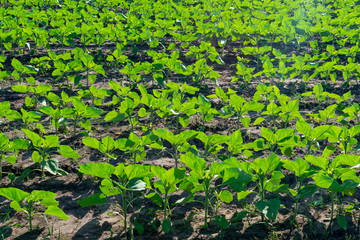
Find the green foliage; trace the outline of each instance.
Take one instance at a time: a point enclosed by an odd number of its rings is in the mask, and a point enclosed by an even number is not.
[[[160,138],[165,140],[169,142],[172,146],[173,153],[169,153],[174,157],[175,163],[175,168],[179,167],[178,166],[178,161],[180,153],[181,152],[185,152],[189,149],[189,145],[187,141],[196,137],[198,133],[197,131],[189,130],[184,131],[177,135],[175,135],[170,131],[163,129],[157,129],[152,132]]]
[[[11,201],[10,206],[13,209],[18,212],[25,212],[28,216],[29,227],[30,231],[33,231],[32,220],[36,214],[42,214],[54,216],[63,220],[68,220],[69,218],[58,206],[59,202],[55,200],[56,194],[48,191],[40,190],[34,190],[30,193],[25,192],[17,188],[8,187],[10,188],[0,188],[0,195],[5,197]],[[45,211],[37,210],[37,205],[41,205],[47,209]]]
[[[17,159],[17,154],[18,150],[20,150],[27,149],[30,145],[29,141],[22,139],[15,139],[14,141],[10,141],[8,137],[2,133],[0,133],[0,180],[2,180],[2,173],[3,175],[2,168],[2,161],[5,161],[11,164],[15,163]],[[8,153],[12,153],[9,156]]]
[[[133,192],[139,192],[143,191],[148,187],[150,187],[150,183],[149,179],[154,175],[150,171],[150,167],[134,164],[135,165],[126,166],[123,164],[119,164],[115,167],[107,163],[89,163],[80,165],[79,171],[84,174],[98,177],[103,179],[101,182],[100,189],[101,193],[96,193],[88,197],[82,199],[77,202],[83,207],[85,207],[100,204],[108,204],[105,198],[116,195],[120,195],[121,199],[120,203],[116,202],[112,203],[123,211],[124,225],[124,229],[127,230],[128,223],[127,214],[129,208],[134,200],[129,194]]]
[[[54,135],[48,135],[43,138],[38,135],[38,134],[27,129],[22,129],[22,130],[30,140],[32,144],[35,149],[32,154],[33,163],[37,163],[41,166],[42,178],[46,177],[45,176],[44,170],[54,175],[66,175],[67,173],[59,167],[59,164],[57,159],[50,157],[50,153],[51,154],[58,151],[57,150],[60,146],[59,137]]]

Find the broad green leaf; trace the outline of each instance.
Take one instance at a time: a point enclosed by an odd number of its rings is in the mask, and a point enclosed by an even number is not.
[[[38,163],[42,161],[42,159],[38,151],[34,151],[32,154],[32,158],[35,163]]]
[[[298,120],[296,123],[296,130],[304,135],[306,136],[304,137],[309,137],[311,136],[312,128],[307,122]]]
[[[298,192],[295,198],[295,199],[299,199],[297,200],[313,195],[318,189],[318,187],[316,185],[312,184],[307,184],[309,185],[302,186],[300,190]]]
[[[96,193],[88,197],[86,197],[76,202],[82,207],[86,207],[95,205],[100,204],[106,204],[106,198],[104,197],[102,197],[102,193]]]
[[[143,181],[139,179],[131,179],[128,184],[127,187],[127,189],[134,191],[142,191],[146,189],[146,183]]]
[[[347,221],[345,217],[346,216],[340,215],[338,215],[337,218],[337,222],[341,228],[345,230],[346,232],[347,228]]]
[[[215,219],[215,223],[222,229],[228,229],[230,225],[229,224],[229,223],[225,217],[223,216],[216,216]]]
[[[85,138],[83,139],[82,140],[83,144],[89,147],[94,148],[100,150],[101,142],[94,138]]]
[[[57,194],[49,191],[37,190],[33,190],[31,193],[32,196],[34,201],[39,201],[43,199],[51,199],[51,200],[56,202],[57,204],[56,206],[58,206],[58,203],[54,198],[58,195]],[[46,205],[42,204],[42,205],[47,206],[49,205]],[[51,205],[53,205],[52,203]]]
[[[163,220],[161,227],[162,225],[162,231],[165,233],[169,232],[171,229],[171,224],[170,220],[167,219]]]
[[[323,157],[316,157],[312,155],[306,155],[305,158],[305,160],[314,165],[319,167],[324,170],[327,169],[329,164],[329,160]]]
[[[30,194],[19,189],[11,187],[7,188],[0,188],[0,195],[5,197],[10,200],[18,202],[22,202],[25,198],[32,196]]]
[[[334,191],[341,191],[342,189],[339,183],[322,171],[321,171],[316,174],[315,174],[313,178],[317,186],[321,188],[328,189]]]
[[[50,158],[45,161],[41,161],[40,163],[43,168],[47,171],[54,175],[60,174],[61,175],[67,175],[67,173],[61,169],[59,168],[59,164],[57,159],[53,158]]]
[[[89,164],[84,164],[80,165],[80,167],[79,171],[85,174],[90,175],[97,176],[97,177],[109,179],[111,175],[115,170],[115,167],[107,163],[87,163]]]
[[[69,218],[70,217],[66,215],[59,207],[55,206],[49,206],[44,213],[45,214],[54,216],[59,218],[63,220],[68,220]]]
[[[296,158],[294,161],[286,160],[288,159],[282,160],[284,168],[291,171],[295,173],[295,176],[299,177],[305,172],[309,169],[309,167],[308,163],[304,160],[300,158]]]
[[[200,178],[204,175],[204,171],[206,168],[206,164],[205,160],[201,159],[201,158],[189,153],[188,154],[180,156],[180,161],[182,162],[188,167],[192,170],[191,174],[197,176],[195,177]]]
[[[14,164],[16,161],[16,156],[12,155],[11,155],[7,157],[5,157],[1,160],[11,163],[9,164]],[[1,155],[0,157],[1,159]]]
[[[37,134],[27,129],[22,129],[22,130],[27,136],[31,141],[35,147],[42,147],[41,144],[42,140],[40,136]]]
[[[237,192],[237,197],[238,201],[239,201],[245,198],[251,193],[253,192],[249,191],[240,191],[242,192]]]
[[[162,200],[161,196],[157,193],[151,193],[147,195],[146,194],[146,198],[150,199],[152,201],[160,207],[162,207]]]
[[[252,178],[252,176],[239,168],[234,167],[236,166],[232,166],[228,168],[226,168],[224,169],[223,176],[223,184],[228,185],[233,189],[238,192],[245,190],[247,183],[251,182]]]
[[[25,93],[29,92],[30,88],[28,86],[22,85],[14,85],[11,87],[13,91],[21,93]]]
[[[60,146],[59,141],[59,137],[55,135],[49,135],[45,136],[44,146],[43,147],[53,148],[58,147]]]
[[[114,182],[106,178],[101,181],[100,189],[103,194],[101,196],[103,197],[108,196],[112,196],[119,195],[122,191],[123,193],[123,187],[119,184],[117,184],[121,186],[116,187],[114,187]],[[118,188],[120,187],[120,189]]]
[[[227,190],[224,190],[220,192],[219,196],[221,201],[226,203],[230,203],[233,199],[233,197],[231,193]]]
[[[69,146],[67,145],[60,145],[59,152],[63,157],[68,158],[77,159],[81,157],[78,153]]]
[[[260,201],[256,203],[256,207],[268,218],[273,221],[277,220],[276,219],[276,217],[280,208],[280,201],[278,198],[274,198],[266,201]]]

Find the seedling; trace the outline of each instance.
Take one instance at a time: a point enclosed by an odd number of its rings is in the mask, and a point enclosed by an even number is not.
[[[311,150],[317,150],[319,149],[319,145],[318,140],[322,140],[327,138],[327,134],[324,133],[328,132],[331,128],[332,126],[328,125],[324,125],[313,128],[307,123],[308,122],[298,120],[296,124],[296,130],[302,134],[304,139],[303,142],[307,147],[307,154],[311,154]]]
[[[198,98],[198,106],[197,110],[201,117],[202,126],[201,127],[201,131],[204,131],[205,127],[205,122],[209,122],[213,119],[214,115],[218,114],[218,111],[215,109],[211,108],[211,102],[205,97],[201,94],[200,94]]]
[[[153,188],[155,192],[146,195],[146,198],[150,199],[160,207],[163,207],[164,215],[164,220],[162,224],[163,231],[166,232],[170,230],[169,226],[170,222],[168,219],[168,217],[171,213],[169,202],[169,198],[174,192],[178,190],[177,187],[179,183],[183,181],[186,177],[186,173],[185,169],[171,168],[173,169],[167,170],[158,166],[151,166],[151,170],[154,175],[160,179],[154,183],[154,187]]]
[[[295,223],[298,210],[298,206],[299,200],[312,195],[317,191],[317,186],[313,184],[311,184],[303,185],[304,181],[305,180],[316,173],[316,171],[314,168],[310,167],[308,163],[304,160],[300,158],[297,158],[293,161],[291,161],[286,159],[282,161],[283,163],[283,167],[288,170],[294,172],[296,181],[295,187],[294,189],[290,188],[288,188],[288,189],[290,193],[293,197],[295,201],[294,217],[293,219],[294,223]]]
[[[29,227],[30,231],[33,231],[32,221],[35,215],[51,215],[59,218],[63,220],[68,220],[69,218],[58,206],[59,202],[55,200],[57,194],[47,191],[39,190],[35,190],[30,193],[28,193],[16,188],[8,187],[10,188],[0,188],[0,195],[5,197],[11,201],[10,206],[13,209],[18,212],[25,212],[28,216]],[[47,208],[44,212],[36,209],[37,204]]]
[[[0,133],[0,180],[2,180],[2,161],[5,161],[11,163],[9,164],[13,164],[16,162],[17,156],[17,151],[21,149],[27,149],[30,145],[29,141],[22,139],[15,139],[14,141],[10,141],[8,137],[2,133]],[[9,156],[8,153],[13,153]]]
[[[103,138],[102,137],[101,142],[94,138],[90,138],[90,137],[82,139],[83,144],[87,146],[98,150],[106,156],[106,160],[108,164],[110,159],[116,159],[117,155],[112,153],[114,150],[119,149],[123,144],[127,145],[130,143],[125,143],[121,140],[120,139],[115,141],[114,139],[109,136],[107,136]]]
[[[256,182],[257,186],[259,199],[256,206],[260,212],[262,217],[262,221],[266,220],[265,219],[265,215],[269,219],[274,221],[277,215],[280,208],[280,202],[279,198],[266,199],[266,191],[269,191],[277,193],[283,193],[287,192],[288,186],[281,183],[281,179],[284,178],[284,174],[279,170],[281,163],[281,159],[275,153],[271,153],[268,158],[258,158],[250,163],[246,162],[242,165],[242,169],[253,176],[252,180]]]
[[[128,153],[131,155],[131,159],[133,162],[133,164],[146,158],[147,152],[146,154],[145,147],[148,146],[155,149],[162,149],[163,147],[163,143],[159,141],[156,140],[158,140],[158,136],[154,135],[147,135],[140,137],[139,137],[133,133],[130,133],[128,139],[118,139],[123,142],[118,147],[119,149]]]
[[[41,175],[43,179],[45,176],[45,170],[54,175],[60,174],[61,175],[66,175],[67,173],[63,170],[59,168],[58,164],[58,160],[50,157],[50,154],[56,152],[56,148],[60,148],[59,137],[54,135],[48,135],[42,138],[36,133],[26,129],[22,129],[22,130],[32,142],[33,146],[36,150],[32,152],[32,157],[33,161],[41,166]]]
[[[198,139],[203,142],[205,151],[203,155],[204,158],[207,162],[209,154],[215,155],[216,154],[223,148],[220,144],[227,142],[229,140],[229,136],[217,134],[211,135],[206,135],[205,133],[201,132],[199,132],[196,137]]]
[[[197,132],[192,130],[188,130],[184,131],[177,135],[175,135],[171,132],[167,130],[163,129],[157,129],[153,131],[155,135],[156,135],[161,138],[167,140],[172,145],[173,151],[174,152],[170,153],[174,158],[175,162],[175,168],[179,167],[178,166],[178,161],[180,152],[188,150],[186,148],[187,141],[195,137],[199,133]]]
[[[182,162],[191,169],[190,176],[180,187],[185,190],[190,191],[190,195],[177,201],[177,204],[184,204],[188,202],[195,201],[194,199],[196,192],[204,191],[205,195],[203,201],[198,201],[204,205],[205,214],[204,225],[206,229],[208,226],[208,215],[209,207],[215,208],[215,212],[219,206],[219,201],[230,203],[233,199],[232,194],[227,190],[221,190],[221,187],[228,185],[239,193],[238,198],[240,200],[248,194],[245,190],[246,185],[251,181],[251,176],[238,168],[230,162],[220,163],[212,163],[208,168],[206,165],[206,161],[190,153],[181,156],[180,161]],[[222,183],[213,185],[217,179],[222,178]],[[215,198],[215,203],[213,206],[211,200]],[[231,159],[237,161],[235,159]]]
[[[247,130],[250,126],[251,117],[247,117],[243,116],[245,115],[250,111],[261,111],[264,107],[264,105],[260,103],[254,101],[250,101],[248,102],[241,96],[237,96],[239,95],[231,94],[229,100],[229,105],[224,107],[220,110],[220,116],[227,118],[228,117],[235,115],[237,120],[237,128],[240,129],[240,121]]]
[[[103,179],[100,186],[101,193],[96,193],[77,202],[83,207],[85,207],[100,204],[112,204],[121,209],[123,213],[124,230],[126,231],[128,227],[127,211],[135,199],[132,198],[128,199],[130,193],[143,191],[150,186],[149,178],[153,176],[148,166],[136,165],[125,166],[124,164],[120,164],[116,167],[113,166],[107,163],[89,163],[80,165],[79,171],[84,174],[95,176]],[[107,203],[106,198],[115,195],[120,195],[121,199],[121,203]]]
[[[71,103],[73,104],[74,108],[65,108],[61,110],[61,113],[64,117],[73,119],[73,136],[75,137],[76,135],[77,125],[79,121],[83,118],[97,118],[102,114],[102,110],[94,107],[90,107],[86,105],[82,101],[77,98],[71,98]]]
[[[317,167],[318,169],[316,173],[313,177],[315,184],[319,187],[325,189],[329,193],[331,201],[331,214],[329,227],[333,224],[334,208],[335,202],[339,193],[349,195],[353,195],[356,189],[359,185],[360,180],[357,176],[354,168],[358,167],[360,162],[360,158],[356,156],[344,154],[338,155],[330,164],[328,159],[324,157],[317,157],[310,155],[305,155],[305,160]],[[344,166],[349,166],[353,168],[350,168]]]
[[[358,125],[357,125],[353,127],[349,129],[348,127],[344,126],[340,127],[334,126],[331,127],[326,134],[328,137],[328,141],[334,143],[339,143],[339,147],[346,155],[354,150],[354,146],[358,143],[357,139],[354,137],[360,133],[360,126]]]

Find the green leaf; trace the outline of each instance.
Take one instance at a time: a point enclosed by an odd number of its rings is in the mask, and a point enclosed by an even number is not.
[[[68,220],[69,218],[70,217],[66,215],[59,207],[55,206],[49,206],[44,213],[45,214],[57,217],[63,220]]]
[[[38,151],[34,151],[32,154],[32,158],[35,163],[38,163],[42,161],[41,157]]]
[[[251,182],[252,178],[252,176],[239,168],[233,167],[229,168],[225,168],[225,170],[223,172],[223,184],[228,185],[233,189],[237,191],[238,192],[245,190],[247,183]]]
[[[31,141],[35,147],[41,147],[41,143],[42,141],[41,137],[37,134],[27,129],[22,129],[22,130],[27,136]]]
[[[76,202],[82,207],[86,207],[95,205],[100,204],[106,204],[106,198],[102,196],[104,195],[101,193],[96,193],[88,197],[86,197]]]
[[[89,147],[94,148],[100,150],[101,142],[94,138],[85,138],[83,139],[82,140],[83,144]]]
[[[204,171],[206,168],[206,164],[205,160],[201,159],[201,158],[189,153],[190,154],[182,155],[180,157],[180,161],[182,162],[188,167],[192,170],[191,174],[197,176],[195,177],[200,178],[205,174]]]
[[[233,197],[231,193],[227,190],[224,190],[220,192],[219,196],[221,201],[226,203],[230,203],[233,199]]]
[[[111,180],[106,178],[101,181],[100,189],[102,192],[104,197],[105,196],[112,196],[119,195],[121,190],[118,189],[118,187],[114,187],[114,182]],[[121,184],[119,184],[120,186],[120,188],[122,188]]]
[[[147,195],[146,194],[146,198],[150,199],[152,201],[160,207],[162,207],[162,200],[161,196],[157,193],[151,193]]]
[[[137,179],[131,179],[128,184],[127,187],[129,190],[136,191],[142,191],[146,189],[146,184],[143,180]]]
[[[337,218],[337,222],[341,228],[345,230],[346,232],[347,228],[347,222],[345,216],[341,215],[338,215]]]
[[[14,164],[15,163],[17,158],[15,157],[17,156],[11,155],[9,156],[2,159],[2,160],[11,163],[9,164]],[[1,155],[0,157],[1,159]]]
[[[164,221],[163,219],[162,226],[162,231],[165,233],[169,232],[171,229],[171,224],[170,220],[166,219]]]
[[[139,117],[146,117],[148,114],[145,109],[146,108],[140,108],[138,113]]]
[[[68,158],[77,159],[81,157],[78,153],[69,146],[67,145],[60,145],[59,152],[63,157]]]
[[[135,228],[138,234],[141,235],[144,233],[144,229],[145,230],[143,225],[137,222],[133,222],[135,223],[131,223]]]
[[[301,133],[307,137],[311,136],[312,127],[311,129],[311,127],[307,122],[298,120],[296,123],[296,130]]]
[[[23,211],[23,210],[20,205],[19,202],[15,201],[13,201],[10,203],[10,207],[14,209],[16,211],[20,211],[18,212],[22,211]]]
[[[334,191],[341,191],[342,189],[342,188],[339,183],[332,178],[333,177],[328,176],[325,172],[321,171],[316,174],[315,174],[313,178],[317,186],[321,188],[328,189]]]
[[[253,126],[257,126],[258,125],[266,119],[262,117],[259,117],[254,121]]]
[[[29,92],[30,88],[28,86],[22,85],[13,85],[11,88],[13,91],[21,93],[25,93]]]
[[[286,169],[291,171],[295,173],[295,176],[299,177],[309,169],[309,167],[308,163],[304,160],[300,158],[297,158],[293,161],[291,161],[286,159],[282,161],[283,163],[283,167]]]
[[[59,164],[57,159],[53,158],[51,158],[45,161],[41,161],[40,163],[43,168],[47,171],[54,175],[67,175],[67,173],[61,169],[59,168]]]
[[[26,198],[30,196],[30,194],[19,189],[11,187],[7,188],[0,188],[0,195],[5,197],[10,200],[18,202],[21,202]]]
[[[250,191],[242,191],[237,193],[237,197],[238,201],[239,201],[245,198],[251,193],[253,192]]]
[[[187,196],[176,201],[175,204],[185,204],[193,201],[196,194],[194,193],[188,195]]]
[[[273,221],[277,220],[276,219],[276,217],[280,208],[280,201],[278,198],[274,198],[266,201],[260,201],[256,203],[256,207],[268,218]]]
[[[14,68],[16,70],[20,72],[23,72],[24,71],[24,67],[20,61],[15,58],[13,58],[11,64]]]
[[[336,148],[331,145],[327,145],[324,150],[322,154],[322,157],[327,158],[333,153],[336,151]]]
[[[305,158],[305,160],[314,165],[319,167],[324,170],[327,169],[329,164],[329,160],[327,158],[321,157],[316,157],[312,155],[306,155]]]
[[[89,164],[84,164],[80,165],[80,167],[79,171],[85,174],[90,175],[96,176],[101,178],[110,179],[111,174],[115,171],[115,167],[107,163],[87,163]]]
[[[215,223],[220,227],[223,229],[228,229],[230,225],[229,224],[229,223],[225,217],[223,216],[216,216],[215,219]]]
[[[105,77],[106,77],[105,72],[102,66],[98,65],[97,64],[94,68],[94,70],[95,72],[100,74],[104,76]]]
[[[307,184],[309,185],[302,186],[300,190],[298,192],[295,198],[295,199],[299,199],[297,200],[313,195],[318,189],[318,187],[316,185],[312,184]]]

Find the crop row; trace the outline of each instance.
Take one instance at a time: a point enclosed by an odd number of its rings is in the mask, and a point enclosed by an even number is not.
[[[338,78],[349,84],[351,80],[359,80],[359,65],[357,61],[359,55],[357,22],[359,6],[352,1],[336,2],[324,1],[318,4],[308,1],[277,1],[262,3],[233,1],[229,2],[213,1],[197,3],[191,1],[178,3],[146,2],[137,2],[130,4],[125,1],[115,1],[111,3],[96,2],[92,5],[81,1],[65,1],[61,3],[52,0],[47,3],[31,3],[24,1],[11,1],[1,8],[1,29],[0,42],[1,52],[10,55],[11,59],[1,56],[0,62],[11,62],[12,68],[6,64],[0,76],[2,80],[12,78],[20,80],[23,74],[42,75],[51,72],[55,82],[61,80],[71,81],[78,85],[81,77],[80,73],[86,72],[87,84],[95,82],[95,75],[88,72],[95,72],[105,76],[104,66],[119,70],[123,78],[136,84],[144,78],[150,78],[162,87],[171,75],[179,74],[201,85],[212,79],[214,83],[221,75],[215,70],[219,65],[230,64],[224,61],[224,48],[228,51],[227,55],[237,59],[232,60],[232,71],[237,74],[232,80],[247,83],[260,76],[272,79],[284,80],[299,77],[306,81],[318,77],[335,82]],[[29,62],[20,63],[13,55],[16,48],[16,53],[24,53],[24,48],[34,55],[37,48],[46,51],[39,57],[32,57]],[[115,44],[117,49],[106,51],[99,50],[89,54],[90,45],[96,48],[106,47],[106,44]],[[287,49],[294,49],[296,53],[289,54]]]
[[[189,171],[184,168],[172,168],[168,170],[158,166],[132,164],[127,166],[122,163],[116,166],[106,163],[90,163],[80,165],[80,173],[98,177],[101,181],[99,189],[92,195],[77,201],[82,207],[86,207],[99,204],[112,204],[121,209],[123,216],[123,224],[125,231],[129,225],[127,216],[129,209],[134,210],[132,203],[140,198],[149,199],[163,209],[162,231],[166,232],[170,231],[171,225],[171,203],[170,199],[173,194],[180,190],[188,192],[187,196],[176,201],[173,205],[186,204],[194,201],[202,203],[204,207],[204,227],[208,227],[208,215],[210,209],[215,213],[216,221],[221,228],[225,229],[229,228],[229,224],[237,222],[254,213],[261,215],[262,221],[275,221],[281,205],[280,194],[291,196],[295,204],[293,219],[293,223],[296,223],[298,204],[321,189],[330,195],[331,203],[331,214],[330,225],[333,223],[335,204],[338,203],[337,223],[346,230],[348,225],[344,216],[345,212],[351,212],[359,207],[358,202],[344,202],[340,199],[342,195],[352,195],[360,182],[355,170],[360,165],[360,157],[346,154],[338,155],[330,164],[328,158],[309,155],[305,156],[305,160],[297,158],[293,161],[282,159],[272,152],[268,158],[258,158],[251,162],[241,162],[232,157],[220,162],[214,162],[210,165],[203,159],[191,153],[187,153],[180,156],[180,161],[185,164]],[[30,194],[16,188],[0,188],[0,194],[12,201],[10,205],[14,210],[27,213],[29,218],[29,226],[32,231],[32,219],[39,211],[35,206],[39,204],[45,206],[46,210],[42,214],[55,216],[65,220],[69,217],[58,207],[58,203],[54,198],[56,194],[46,191],[34,191]],[[217,211],[221,202],[228,203],[232,202],[235,193],[239,202],[252,193],[256,193],[258,197],[254,204],[255,210],[245,210],[233,216],[230,223],[222,216],[216,216]],[[285,176],[282,172],[282,168],[294,173],[294,184],[289,185],[280,183]],[[130,222],[130,226],[134,227],[141,234],[145,228],[138,222]],[[114,202],[106,198],[118,195],[121,200]],[[311,177],[315,184],[307,183]],[[199,197],[202,193],[206,196]],[[134,195],[134,191],[139,193]]]
[[[260,214],[264,221],[275,220],[281,204],[281,194],[292,196],[296,205],[293,210],[295,219],[299,201],[306,199],[322,189],[329,193],[332,203],[332,216],[336,202],[340,205],[337,221],[344,229],[348,228],[344,217],[345,207],[340,199],[343,194],[352,195],[359,184],[360,180],[355,170],[360,163],[360,157],[351,154],[357,149],[357,136],[360,132],[358,104],[351,101],[351,92],[346,93],[342,96],[324,91],[321,84],[315,85],[312,91],[302,93],[303,97],[311,97],[320,104],[326,104],[330,106],[303,117],[299,111],[299,99],[292,100],[281,93],[276,86],[258,85],[257,90],[251,99],[247,100],[230,88],[226,93],[218,87],[214,94],[206,97],[199,93],[198,98],[192,97],[200,89],[186,85],[169,82],[164,90],[154,90],[151,95],[140,83],[139,88],[140,95],[128,87],[121,87],[117,82],[109,82],[112,91],[91,86],[89,90],[79,90],[77,96],[70,97],[63,91],[60,97],[51,92],[51,85],[26,86],[22,85],[13,85],[12,90],[33,95],[26,97],[24,103],[35,111],[27,111],[22,108],[21,113],[11,109],[9,102],[1,102],[2,118],[10,121],[5,124],[10,129],[14,122],[21,119],[23,123],[22,131],[30,141],[20,138],[11,140],[4,134],[0,135],[1,160],[14,164],[19,151],[30,149],[32,159],[39,167],[43,179],[46,172],[56,175],[66,175],[55,155],[59,154],[66,158],[81,159],[79,152],[67,145],[61,145],[58,129],[70,119],[74,127],[73,136],[77,137],[76,130],[78,124],[89,132],[83,133],[82,144],[100,152],[108,163],[91,163],[80,165],[80,173],[103,178],[100,188],[101,192],[79,202],[83,206],[94,204],[106,203],[106,196],[121,195],[122,200],[116,205],[122,209],[125,219],[127,211],[133,200],[129,191],[147,191],[145,196],[164,209],[163,230],[169,231],[171,224],[168,217],[170,195],[178,190],[189,191],[188,196],[176,202],[184,204],[193,201],[204,201],[206,225],[209,207],[216,211],[220,202],[230,203],[235,192],[240,201],[254,191],[258,196],[255,212]],[[53,215],[66,219],[52,193],[37,192],[29,194],[13,188],[2,188],[0,194],[26,208],[20,208],[12,204],[13,209],[27,212],[31,220],[34,209],[31,204],[47,199],[53,199],[44,214]],[[116,123],[127,120],[131,131],[128,137],[116,139],[106,136],[100,139],[92,137],[93,125],[97,118]],[[224,118],[235,116],[237,130],[230,135],[215,134],[209,135],[204,133],[205,123],[210,122],[217,115]],[[149,148],[166,150],[173,157],[174,168],[167,170],[157,166],[137,165],[139,161],[146,159]],[[243,134],[251,135],[250,127],[251,121],[253,126],[270,121],[269,128],[262,126],[257,139],[244,143]],[[160,128],[154,128],[154,121],[169,117],[172,113],[174,121],[174,132]],[[283,184],[282,180],[285,176],[281,170],[288,170],[294,173],[296,185]],[[195,114],[199,116],[200,121],[199,128],[203,131],[185,130]],[[113,101],[106,103],[111,107],[107,110],[101,97],[95,98],[92,94],[102,92]],[[121,152],[126,154],[126,163],[120,163],[115,167],[109,162],[116,162]],[[139,136],[135,133],[140,124],[139,119],[147,117],[147,123],[139,128],[143,130],[143,135]],[[216,98],[221,100],[220,110],[216,110],[208,98]],[[302,149],[306,156],[302,159],[294,157],[293,149]],[[250,160],[258,150],[270,154],[267,158],[262,157]],[[346,206],[346,211],[358,208],[355,200]],[[315,119],[314,123],[321,122],[321,126],[313,126],[306,121],[310,117]],[[24,179],[32,170],[27,168],[18,179]],[[217,218],[224,228],[228,228],[228,222],[223,219]],[[238,222],[252,212],[245,212],[240,213]],[[290,157],[295,160],[281,160],[277,154]],[[16,175],[10,171],[7,176],[14,182]],[[55,135],[48,134],[50,123],[54,129]],[[267,198],[267,192],[277,193],[276,197]],[[312,155],[314,150],[323,152],[321,156]],[[206,198],[196,197],[199,192],[205,193]],[[139,224],[132,223],[135,228],[142,229]],[[190,171],[181,168],[180,163],[185,165]],[[40,124],[45,120],[50,122],[46,125]],[[193,145],[195,139],[202,143]],[[34,105],[46,101],[42,106]],[[40,112],[50,116],[44,118]],[[290,126],[295,123],[295,129]],[[308,183],[312,179],[314,184]]]

